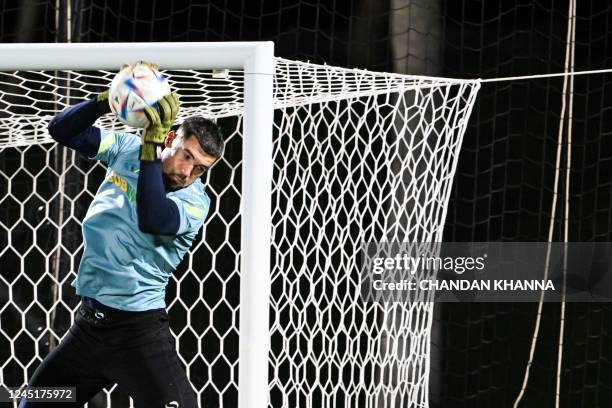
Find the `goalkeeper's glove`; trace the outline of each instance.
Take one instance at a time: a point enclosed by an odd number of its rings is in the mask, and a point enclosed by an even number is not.
[[[144,111],[149,123],[144,129],[142,137],[143,141],[140,152],[140,160],[145,161],[157,161],[161,160],[161,154],[166,136],[175,121],[179,108],[179,101],[178,96],[174,91],[172,93],[164,97],[157,102],[157,107],[153,107],[149,106],[145,107]]]
[[[96,97],[97,102],[98,106],[98,109],[101,115],[103,115],[111,112],[111,110],[109,102],[109,90],[99,93]]]
[[[159,66],[157,64],[150,62],[142,60],[141,60],[136,63],[138,64],[147,65],[151,67],[151,68],[155,70],[159,70]],[[122,67],[122,68],[129,65],[128,64],[124,64]]]

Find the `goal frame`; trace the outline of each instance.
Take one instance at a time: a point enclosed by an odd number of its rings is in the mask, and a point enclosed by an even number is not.
[[[252,407],[266,407],[268,402],[269,305],[270,289],[270,264],[272,175],[273,161],[272,157],[274,46],[273,42],[220,42],[214,43],[199,42],[153,43],[59,43],[0,44],[0,71],[27,70],[96,70],[103,69],[116,70],[123,64],[141,60],[152,61],[164,69],[244,69],[244,96],[243,137],[241,220],[240,300],[238,401],[241,408]]]

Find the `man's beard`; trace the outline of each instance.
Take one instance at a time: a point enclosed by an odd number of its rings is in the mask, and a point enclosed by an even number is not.
[[[170,191],[170,192],[179,190],[180,189],[185,187],[184,183],[179,183],[176,177],[178,176],[170,176],[165,173],[162,173],[162,177],[164,185],[166,191]]]

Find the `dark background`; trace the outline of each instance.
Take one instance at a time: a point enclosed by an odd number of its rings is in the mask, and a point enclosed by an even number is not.
[[[320,0],[132,1],[73,0],[49,1],[0,1],[0,42],[29,42],[209,41],[274,40],[276,56],[371,70],[465,78],[490,78],[563,72],[569,1],[474,0],[418,1],[361,0],[349,1]],[[546,241],[549,227],[562,95],[562,77],[483,84],[467,129],[451,197],[445,231],[446,241]],[[510,407],[519,391],[529,351],[537,304],[442,304],[435,317],[440,336],[434,336],[433,350],[439,361],[432,364],[432,407]],[[569,232],[570,241],[611,241],[612,107],[612,74],[600,74],[575,77]],[[567,304],[561,407],[598,407],[612,404],[612,315],[608,304]],[[609,33],[612,3],[600,0],[580,0],[577,7],[575,71],[611,68],[612,46]],[[537,348],[523,407],[553,407],[560,312],[560,304],[546,304]],[[563,205],[556,215],[554,240],[561,240]],[[563,180],[558,188],[564,201]],[[70,30],[65,22],[70,14]]]

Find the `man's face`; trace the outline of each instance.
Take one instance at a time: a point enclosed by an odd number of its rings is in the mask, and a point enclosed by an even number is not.
[[[202,149],[196,137],[185,137],[175,136],[172,131],[165,140],[165,148],[162,154],[162,163],[163,179],[166,190],[173,191],[186,187],[202,176],[215,161],[215,157],[208,154]]]

